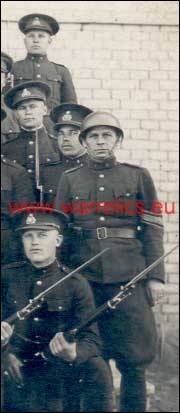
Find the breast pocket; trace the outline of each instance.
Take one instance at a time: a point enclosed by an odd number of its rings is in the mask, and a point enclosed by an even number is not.
[[[49,298],[47,302],[48,306],[48,311],[50,312],[54,312],[60,316],[58,317],[66,316],[70,310],[70,303],[68,299],[69,298]]]
[[[122,216],[129,216],[136,215],[137,204],[137,194],[136,192],[128,191],[120,191],[119,189],[115,189],[114,191],[114,195],[116,200],[116,203],[118,207],[119,215]]]

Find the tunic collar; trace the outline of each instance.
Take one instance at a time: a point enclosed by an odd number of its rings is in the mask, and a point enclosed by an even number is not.
[[[90,158],[88,160],[88,167],[95,170],[109,169],[114,167],[117,163],[115,156],[112,157],[107,159],[102,162],[98,162]]]
[[[36,63],[48,62],[48,60],[47,55],[36,55],[28,54],[27,57],[27,59]]]

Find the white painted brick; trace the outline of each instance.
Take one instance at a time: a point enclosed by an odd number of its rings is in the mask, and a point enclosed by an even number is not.
[[[167,119],[167,113],[164,109],[164,111],[160,110],[159,111],[157,110],[155,111],[150,111],[149,114],[149,118],[152,119],[163,120]]]
[[[150,151],[149,155],[150,159],[154,160],[165,161],[167,160],[167,152],[163,151],[159,152],[161,151],[158,151],[154,152],[150,150]],[[163,188],[162,190],[164,190]]]
[[[115,90],[120,89],[118,90],[129,89],[138,89],[139,85],[139,81],[137,80],[125,80],[117,79],[119,80],[114,80],[104,81],[103,79],[103,88]]]
[[[160,108],[163,110],[172,110],[179,111],[179,102],[177,101],[172,100],[174,101],[164,100],[160,102]]]
[[[110,90],[100,89],[94,89],[93,92],[93,97],[96,99],[110,99]]]
[[[160,122],[160,128],[161,130],[172,131],[178,131],[179,129],[179,122],[175,121],[168,120],[166,121]]]
[[[150,72],[150,79],[164,80],[168,79],[168,72],[164,70],[160,70],[158,71],[154,71]]]
[[[141,79],[139,80],[144,79],[142,80],[148,79],[148,71],[140,70],[136,71],[138,70],[134,70],[130,72],[130,78],[133,79]]]
[[[112,70],[111,74],[111,78],[114,80],[115,79],[126,79],[124,80],[130,79],[130,72],[128,71],[116,70]]]
[[[172,111],[168,111],[168,119],[170,120],[179,121],[179,112]]]
[[[78,88],[83,89],[94,89],[99,88],[97,89],[101,88],[101,81],[96,79],[76,79],[76,81]]]
[[[169,91],[175,90],[179,90],[178,83],[177,81],[173,80],[169,81],[171,80],[162,81],[164,80],[161,81],[160,79],[160,89],[163,90],[171,90]]]
[[[157,80],[146,80],[148,81],[144,80],[146,81],[141,81],[141,88],[147,90],[145,89],[155,91],[159,90],[159,81]]]
[[[159,128],[159,122],[155,120],[149,120],[147,121],[145,120],[141,122],[141,125],[142,129],[158,130]]]
[[[131,111],[131,118],[134,119],[148,119],[149,117],[149,112],[146,110],[135,110]]]

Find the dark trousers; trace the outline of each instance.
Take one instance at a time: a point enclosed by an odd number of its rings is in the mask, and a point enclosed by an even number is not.
[[[90,412],[112,412],[113,408],[113,393],[112,380],[108,364],[100,357],[94,357],[79,367],[71,367],[67,364],[63,363],[59,368],[53,366],[48,363],[44,363],[44,365],[36,365],[32,366],[28,364],[24,369],[24,385],[21,389],[11,382],[6,382],[5,387],[4,412],[77,412],[81,411]]]
[[[120,304],[118,308],[103,315],[99,321],[99,327],[104,346],[104,356],[106,360],[114,359],[117,367],[122,376],[120,392],[119,398],[120,402],[119,411],[124,412],[146,412],[146,387],[145,368],[153,359],[155,355],[157,338],[154,317],[146,296],[145,283],[138,285],[133,294]],[[118,293],[122,284],[111,284],[105,285],[94,283],[90,283],[94,293],[97,308]]]

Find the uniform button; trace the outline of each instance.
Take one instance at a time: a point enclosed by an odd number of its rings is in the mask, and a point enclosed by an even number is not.
[[[38,323],[39,319],[38,317],[34,317],[33,319],[36,323],[37,321]]]
[[[69,163],[69,160],[67,158],[66,163]]]
[[[104,191],[104,187],[99,187],[99,191],[103,192]]]
[[[12,161],[15,163],[18,161],[14,160]]]
[[[101,221],[105,221],[105,217],[103,216],[102,216],[98,219]]]
[[[46,161],[49,162],[50,162],[50,158],[46,158]]]
[[[35,283],[39,286],[43,285],[42,284],[42,281],[40,280],[39,280]]]
[[[62,270],[65,271],[66,269],[66,267],[64,266],[62,266]]]
[[[77,161],[78,165],[80,162],[79,158]]]
[[[100,205],[102,207],[106,204],[103,202],[101,202]]]
[[[60,306],[57,308],[61,311],[63,308],[64,307]]]
[[[41,78],[41,75],[39,74],[38,73],[36,77],[38,78]]]
[[[71,363],[69,363],[69,366],[72,367],[74,365]]]
[[[127,195],[125,196],[128,196],[129,198],[130,194],[129,192],[125,194]]]
[[[28,173],[32,173],[33,171],[30,169],[27,170]]]
[[[34,143],[34,141],[29,141],[29,145],[33,145]]]
[[[8,132],[11,133],[14,131],[11,129],[10,128]]]
[[[29,159],[33,159],[34,157],[34,155],[29,155],[28,157]]]
[[[109,163],[107,163],[106,162],[105,167],[109,167]]]
[[[49,189],[49,193],[52,193],[54,191],[51,189]]]
[[[99,177],[100,178],[104,178],[104,174],[100,174]]]
[[[77,196],[74,198],[77,200],[80,198]]]
[[[15,299],[14,301],[15,305],[17,302]]]
[[[40,67],[40,64],[38,62],[37,67]]]
[[[43,57],[41,55],[40,60],[43,60]]]
[[[34,56],[32,56],[31,59],[34,60]]]
[[[137,226],[137,230],[140,231],[141,231],[141,226]]]

